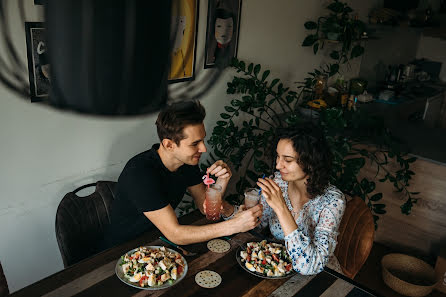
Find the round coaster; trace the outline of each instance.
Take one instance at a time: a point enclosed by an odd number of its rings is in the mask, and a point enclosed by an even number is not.
[[[196,274],[195,279],[196,283],[200,286],[204,288],[214,288],[221,284],[222,279],[220,275],[217,273],[213,271],[208,270],[204,270]]]
[[[208,249],[213,252],[220,253],[224,253],[230,250],[230,245],[227,241],[219,239],[216,239],[209,241],[207,244]]]

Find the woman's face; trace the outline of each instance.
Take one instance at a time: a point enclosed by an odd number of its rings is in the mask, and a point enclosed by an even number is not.
[[[294,149],[292,143],[291,139],[281,139],[278,143],[276,150],[277,155],[276,160],[276,169],[280,171],[283,180],[288,182],[293,181],[302,180],[306,178],[306,174],[302,170],[297,161],[298,159],[298,155]]]

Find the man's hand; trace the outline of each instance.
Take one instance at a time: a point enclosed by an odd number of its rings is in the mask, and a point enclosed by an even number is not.
[[[239,211],[234,217],[234,218],[226,222],[234,222],[234,233],[245,232],[250,230],[254,228],[260,224],[260,219],[262,215],[263,209],[263,205],[259,204],[247,210],[244,206],[240,206]]]
[[[221,160],[218,160],[207,169],[206,173],[213,175],[218,178],[217,179],[216,184],[221,186],[222,188],[222,193],[224,193],[228,184],[229,181],[232,175],[232,173],[228,165]]]

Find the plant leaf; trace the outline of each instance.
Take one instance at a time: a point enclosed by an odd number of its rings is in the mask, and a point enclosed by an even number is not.
[[[382,193],[378,193],[374,195],[369,199],[372,201],[380,201],[378,200],[382,199],[383,195]]]
[[[351,52],[351,57],[350,57],[351,59],[361,56],[364,52],[364,46],[363,48],[360,44],[354,46]]]
[[[336,1],[332,3],[327,7],[327,8],[332,11],[336,13],[340,13],[343,12],[344,8],[344,4],[340,2]]]
[[[308,35],[304,40],[302,44],[302,46],[312,46],[318,39],[318,37],[319,36],[311,34],[313,35]]]
[[[230,115],[225,113],[221,113],[220,116],[224,119],[228,119],[232,117]]]
[[[406,160],[408,163],[412,163],[416,161],[418,159],[416,157],[412,157]]]
[[[315,44],[314,42],[313,49],[314,54],[317,54],[319,47],[319,43],[316,42]]]
[[[260,64],[256,64],[258,65],[255,65],[254,70],[254,75],[257,76],[261,69],[261,65]]]
[[[339,58],[339,52],[334,50],[334,52],[333,50],[330,54],[330,57],[335,60],[338,60]]]
[[[330,70],[329,75],[330,77],[338,73],[339,69],[339,64],[331,64],[330,66]]]
[[[262,81],[266,81],[265,80],[268,76],[270,74],[270,70],[267,70],[263,72],[261,81],[264,82]]]
[[[316,22],[312,21],[306,21],[304,25],[307,30],[312,30],[317,28],[318,26]]]
[[[248,74],[251,74],[254,66],[253,63],[250,63],[248,67]]]
[[[281,79],[276,79],[278,78],[274,79],[271,83],[270,88],[273,88],[280,80]]]

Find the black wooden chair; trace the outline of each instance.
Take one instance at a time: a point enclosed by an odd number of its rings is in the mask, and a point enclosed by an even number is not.
[[[4,297],[9,296],[9,290],[6,278],[3,271],[1,263],[0,264],[0,297]]]
[[[72,265],[98,252],[97,248],[98,240],[102,239],[105,227],[110,224],[111,214],[111,206],[115,196],[115,190],[116,182],[108,181],[98,181],[98,182],[82,186],[64,196],[58,207],[56,215],[56,236],[63,261],[65,267]],[[76,193],[88,187],[96,187],[93,193],[84,197],[80,197]]]

